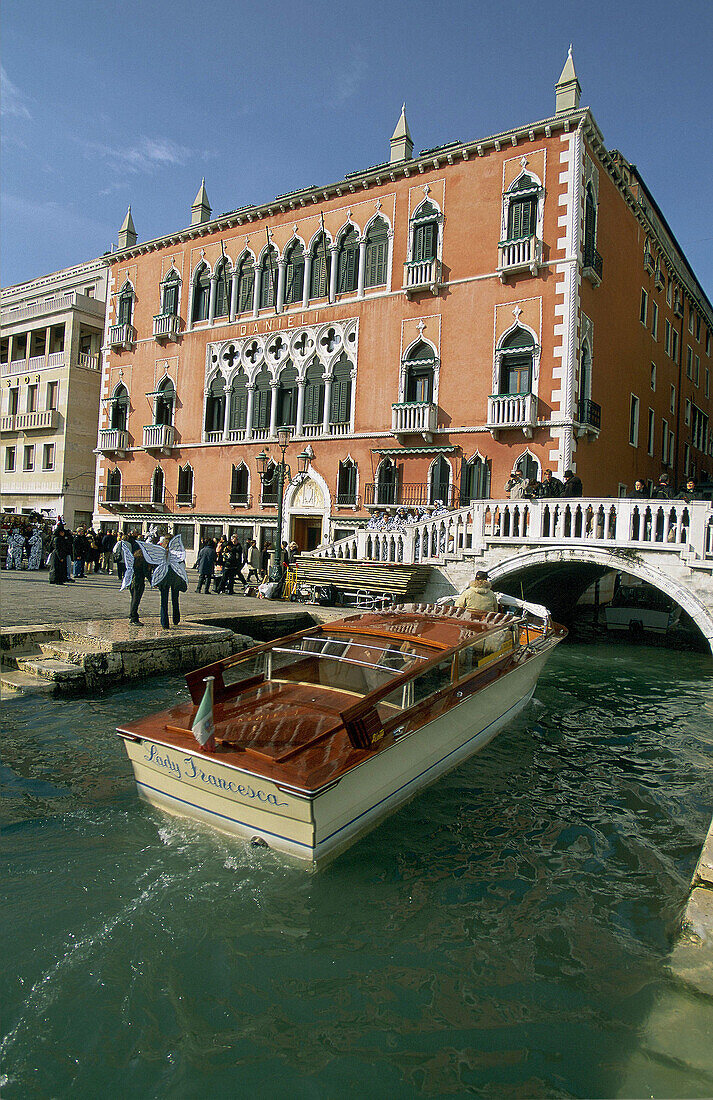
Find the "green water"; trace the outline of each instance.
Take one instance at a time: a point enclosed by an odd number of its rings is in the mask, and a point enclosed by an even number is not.
[[[2,973],[0,984],[2,1097],[406,1096],[468,1094],[485,1097],[614,1096],[626,1078],[632,1096],[652,1095],[661,1064],[642,1049],[647,1017],[674,992],[666,961],[711,814],[713,663],[704,655],[619,647],[559,646],[527,710],[484,751],[422,794],[324,871],[312,876],[280,857],[159,813],[138,802],[122,744],[112,731],[119,720],[167,705],[183,693],[182,681],[167,678],[90,701],[14,701],[3,705],[2,770],[0,774]],[[673,1066],[677,1096],[713,1094],[713,1054],[710,1068],[680,1060]]]

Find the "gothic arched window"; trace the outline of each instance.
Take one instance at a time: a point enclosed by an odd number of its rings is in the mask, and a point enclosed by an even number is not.
[[[175,391],[173,383],[170,378],[165,378],[159,386],[155,399],[155,414],[154,421],[156,425],[171,425],[173,421],[173,415],[175,396]]]
[[[178,316],[178,308],[180,281],[178,274],[174,269],[171,269],[162,284],[161,289],[161,314],[164,316]]]
[[[382,461],[377,472],[376,495],[375,503],[378,505],[395,505],[397,502],[397,494],[398,474],[396,465],[391,459],[387,458]]]
[[[337,495],[337,506],[351,506],[356,504],[357,476],[357,467],[355,462],[350,458],[340,461],[338,472]]]
[[[209,270],[206,264],[201,264],[197,270],[194,277],[194,289],[191,320],[193,324],[208,319],[210,293],[210,275]]]
[[[352,365],[343,352],[333,369],[333,379],[331,388],[330,421],[331,425],[348,424],[351,419],[351,409]]]
[[[368,229],[366,237],[364,286],[368,288],[385,285],[387,280],[388,252],[388,233],[387,226],[383,219],[377,218]]]
[[[425,262],[433,259],[437,256],[438,236],[438,211],[431,201],[425,200],[416,210],[411,220],[411,261],[415,263]]]
[[[183,467],[179,467],[178,476],[178,483],[176,501],[179,504],[193,504],[193,494],[194,472],[189,463]]]
[[[304,251],[300,242],[295,242],[290,248],[286,256],[285,283],[285,295],[284,300],[286,305],[301,303],[303,298],[305,261]]]
[[[303,425],[317,425],[323,423],[324,411],[324,383],[322,365],[315,359],[307,369],[304,397]]]
[[[217,267],[215,277],[216,283],[215,304],[214,317],[220,317],[227,316],[229,311],[230,293],[228,270],[229,265],[227,260],[222,260]]]
[[[357,289],[358,275],[359,251],[358,235],[354,227],[349,227],[342,235],[339,242],[337,257],[337,292],[341,294],[353,292]]]
[[[405,360],[405,401],[409,403],[432,403],[434,394],[435,364],[435,356],[432,347],[421,340],[408,354]]]
[[[506,395],[524,394],[532,392],[534,341],[530,333],[519,325],[503,341],[500,347],[500,368],[499,393]]]
[[[152,503],[164,504],[164,475],[161,467],[156,467],[152,478],[151,487],[151,499]]]
[[[254,299],[254,281],[255,275],[253,259],[251,255],[246,254],[240,263],[238,270],[238,311],[241,313],[252,310]]]
[[[249,479],[249,472],[245,463],[241,462],[239,465],[232,465],[231,474],[230,504],[245,504],[249,503],[248,497]]]
[[[433,504],[438,501],[442,502],[447,505],[450,504],[451,472],[450,463],[441,455],[433,464],[431,468],[429,480],[429,503]]]
[[[129,406],[129,396],[126,388],[121,382],[115,389],[112,400],[110,419],[110,427],[115,430],[120,430],[124,431],[127,429]]]
[[[508,193],[507,240],[511,241],[530,237],[535,233],[539,187],[533,178],[524,172],[514,183]]]
[[[114,503],[120,502],[121,496],[121,472],[117,467],[108,472],[107,476],[106,495],[106,501]]]
[[[247,380],[242,368],[233,379],[231,385],[229,393],[230,400],[229,431],[240,431],[245,430],[247,423]]]
[[[471,500],[488,498],[490,489],[489,483],[490,479],[490,473],[487,460],[483,459],[480,455],[476,455],[469,459],[463,459],[461,467],[460,490],[460,506],[467,506]]]
[[[277,407],[277,427],[287,426],[294,427],[296,422],[297,400],[297,374],[293,365],[289,364],[280,372],[279,385],[276,391]]]
[[[275,303],[275,291],[277,276],[277,251],[271,246],[263,255],[260,266],[260,309],[273,307]]]
[[[329,246],[325,235],[320,233],[313,243],[311,254],[312,258],[310,284],[310,299],[326,297],[328,293],[329,279]]]
[[[591,183],[586,186],[585,200],[584,240],[583,257],[584,266],[593,266],[596,243],[596,225],[597,211],[595,198],[593,189]]]
[[[133,316],[134,294],[133,288],[130,283],[126,282],[120,292],[117,309],[118,321],[118,325],[131,325]]]
[[[225,391],[223,378],[219,373],[211,382],[206,400],[205,429],[207,433],[222,432],[224,427],[225,411]]]

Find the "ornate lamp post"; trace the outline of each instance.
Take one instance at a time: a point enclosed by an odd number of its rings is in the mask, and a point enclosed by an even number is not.
[[[282,576],[281,563],[281,543],[283,512],[283,489],[286,475],[290,482],[292,478],[290,467],[285,461],[285,453],[289,444],[291,428],[286,426],[278,429],[277,440],[281,453],[280,462],[276,465],[272,474],[268,475],[267,471],[271,460],[269,454],[263,449],[256,458],[257,469],[263,486],[272,485],[276,480],[277,504],[277,544],[271,570],[269,576],[271,581],[280,581]],[[304,450],[297,458],[298,466],[298,476],[300,480],[306,475],[311,456]]]

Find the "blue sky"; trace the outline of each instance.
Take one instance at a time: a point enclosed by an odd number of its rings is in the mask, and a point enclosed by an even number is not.
[[[248,3],[243,0],[99,0],[4,0],[2,46],[2,286],[96,257],[114,243],[129,202],[140,241],[162,235],[190,223],[190,207],[204,174],[214,215],[309,184],[334,182],[346,174],[388,159],[390,138],[404,100],[416,151],[453,140],[470,140],[554,114],[554,87],[571,41],[584,104],[590,106],[609,148],[618,148],[638,166],[709,296],[713,298],[713,219],[710,214],[713,147],[713,0],[645,1],[516,0],[364,1],[351,5],[338,0]]]

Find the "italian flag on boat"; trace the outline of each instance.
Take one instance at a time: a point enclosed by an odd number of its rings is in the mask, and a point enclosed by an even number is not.
[[[215,747],[214,734],[215,730],[213,712],[213,693],[214,677],[205,677],[206,688],[191,728],[196,739],[206,751],[214,751]]]

